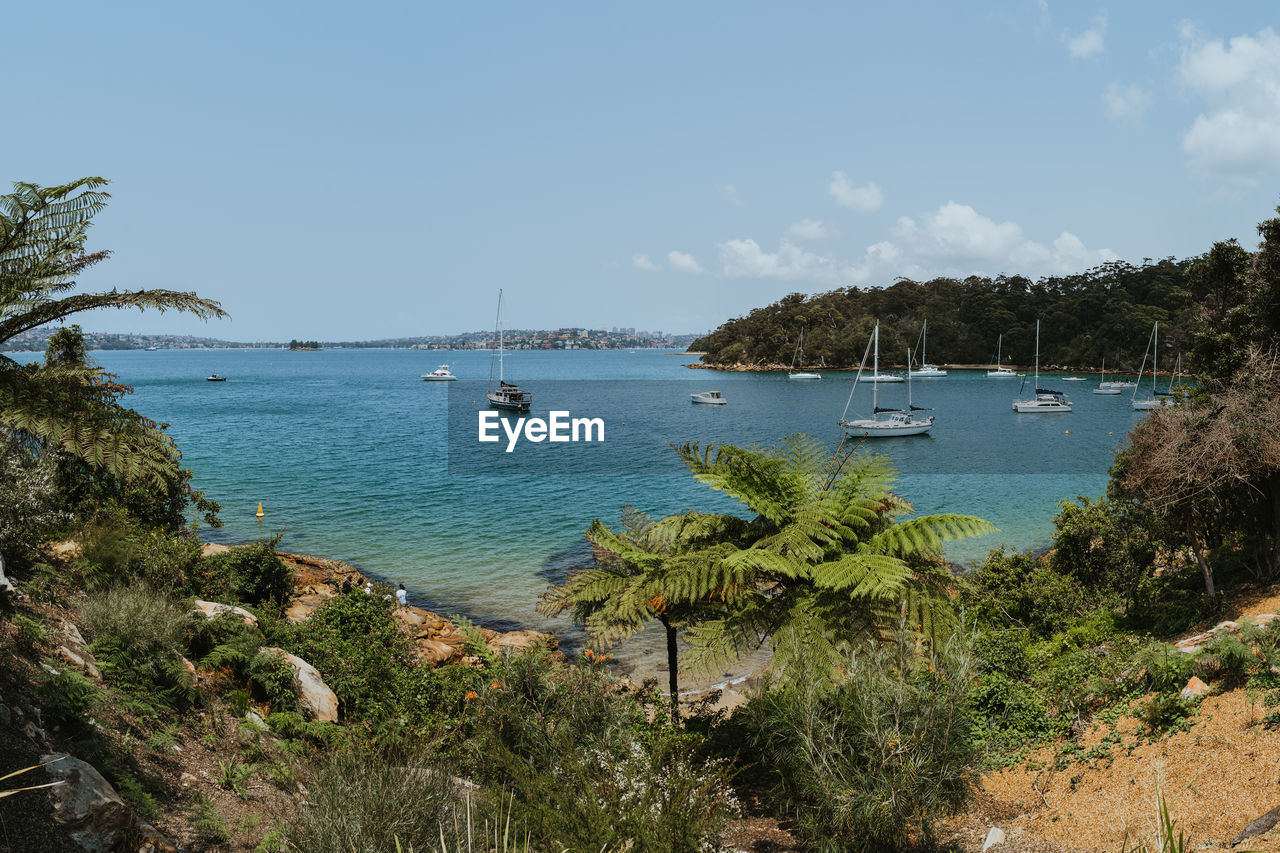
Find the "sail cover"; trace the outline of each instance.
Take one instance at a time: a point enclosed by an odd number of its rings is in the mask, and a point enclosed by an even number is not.
[[[876,406],[878,407],[874,407],[874,413],[889,413],[902,412],[903,410],[895,408],[890,408],[880,407]]]

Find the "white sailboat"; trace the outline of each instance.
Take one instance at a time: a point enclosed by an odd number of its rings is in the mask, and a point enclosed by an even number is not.
[[[496,408],[519,412],[527,412],[531,409],[532,393],[521,390],[516,384],[505,382],[504,371],[504,342],[502,322],[502,302],[503,292],[500,288],[496,324],[496,332],[498,336],[499,346],[496,356],[497,366],[497,387],[494,386],[494,356],[491,356],[489,387],[487,397],[490,405]]]
[[[1121,389],[1115,382],[1109,383],[1105,381],[1105,356],[1102,363],[1101,379],[1099,385],[1091,392],[1096,395],[1120,395]]]
[[[933,428],[934,416],[917,416],[916,412],[929,411],[923,407],[915,407],[912,402],[910,382],[908,378],[908,405],[906,409],[882,408],[878,406],[878,384],[873,384],[873,401],[872,418],[847,420],[848,411],[865,365],[866,357],[865,353],[856,376],[843,414],[839,422],[840,426],[849,436],[859,438],[895,437],[926,434]],[[878,326],[877,322],[869,348],[874,350],[873,375],[878,375]],[[888,414],[887,418],[881,419],[880,414]],[[908,363],[910,363],[910,352],[908,352]]]
[[[1012,404],[1013,411],[1019,413],[1071,413],[1072,405],[1063,392],[1038,387],[1039,383],[1038,364],[1039,352],[1040,322],[1038,319],[1036,335],[1034,396],[1027,398],[1015,399]]]
[[[1012,368],[1001,367],[1002,343],[1002,333],[998,337],[997,350],[995,362],[996,368],[987,372],[987,378],[1016,378],[1017,374]]]
[[[817,373],[803,371],[803,343],[804,329],[802,327],[797,345],[788,374],[788,379],[793,380],[821,380],[821,375]],[[801,369],[799,372],[795,371],[798,364]]]
[[[1152,353],[1152,360],[1153,364],[1151,397],[1144,399],[1136,399],[1145,367],[1146,352],[1131,399],[1133,410],[1149,410],[1168,406],[1173,404],[1172,389],[1172,378],[1169,392],[1161,392],[1157,389],[1158,363],[1158,320],[1153,325],[1152,335],[1149,341],[1148,351]]]
[[[947,376],[947,371],[927,362],[927,319],[923,322],[920,343],[920,349],[921,359],[919,368],[913,371],[908,363],[908,374],[915,378],[939,378]]]

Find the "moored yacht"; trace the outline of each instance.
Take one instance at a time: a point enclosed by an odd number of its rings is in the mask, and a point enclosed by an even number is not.
[[[1034,396],[1027,398],[1019,398],[1012,402],[1012,411],[1019,413],[1070,413],[1072,409],[1072,404],[1063,392],[1039,387],[1038,361],[1039,352],[1040,323],[1038,319],[1036,337]]]
[[[995,368],[988,370],[986,374],[987,378],[1016,378],[1017,374],[1013,369],[1001,366],[1002,344],[1002,333],[998,337],[997,350],[995,357]]]
[[[430,373],[424,374],[420,377],[425,381],[453,381],[457,379],[457,375],[452,374],[448,364],[444,364],[439,366],[436,370]]]
[[[853,383],[844,413],[838,423],[847,435],[856,438],[895,437],[928,434],[934,423],[934,417],[915,414],[929,410],[927,408],[914,406],[911,397],[911,386],[908,379],[908,399],[906,409],[883,407],[878,406],[878,385],[873,384],[873,405],[871,418],[847,420],[847,414],[867,359],[865,353]],[[878,326],[877,322],[869,348],[874,348],[873,375],[878,375]],[[882,413],[889,416],[882,419]]]
[[[497,387],[494,386],[494,357],[491,355],[490,376],[490,385],[487,395],[488,403],[495,408],[519,412],[529,412],[531,407],[532,393],[522,390],[515,384],[506,382],[504,378],[504,343],[502,321],[502,304],[503,292],[500,288],[496,325],[499,347],[496,354],[497,368]]]

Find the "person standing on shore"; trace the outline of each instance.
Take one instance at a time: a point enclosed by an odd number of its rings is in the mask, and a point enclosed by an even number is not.
[[[396,601],[401,606],[407,606],[407,592],[402,582],[396,591]]]

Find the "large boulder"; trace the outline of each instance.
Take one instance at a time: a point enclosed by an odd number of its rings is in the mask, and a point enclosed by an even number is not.
[[[506,652],[515,653],[534,648],[545,648],[554,650],[558,644],[555,638],[549,634],[532,630],[521,630],[504,633],[488,640],[486,644],[490,650],[497,652]]]
[[[232,614],[243,620],[245,624],[256,627],[259,623],[256,616],[243,608],[237,606],[222,603],[205,601],[196,599],[193,612],[199,612],[207,618],[212,619],[225,614]]]
[[[55,821],[62,825],[72,839],[90,853],[105,853],[115,848],[132,822],[131,812],[112,787],[90,764],[62,753],[41,755],[41,762],[49,762],[44,770],[53,780],[62,783],[49,788]]]
[[[304,660],[277,647],[268,647],[261,650],[279,657],[292,667],[299,686],[300,692],[300,705],[318,721],[338,722],[338,701],[336,695],[327,685],[317,670]]]
[[[437,639],[419,639],[416,644],[419,657],[431,666],[440,666],[461,659],[464,655],[464,647],[451,645]]]

